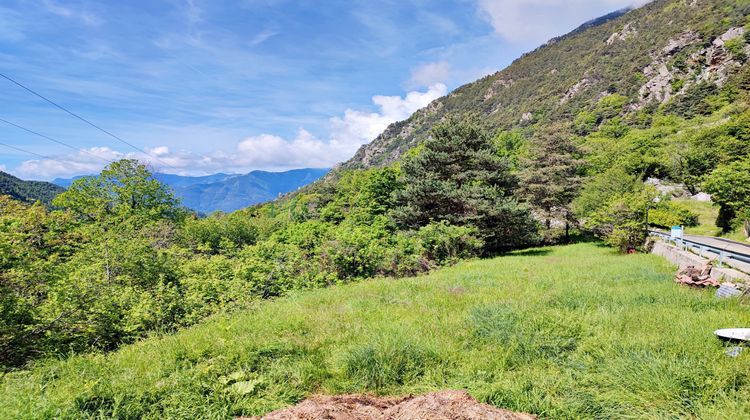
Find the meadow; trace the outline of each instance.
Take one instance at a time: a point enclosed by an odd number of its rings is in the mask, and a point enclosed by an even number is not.
[[[590,243],[520,251],[493,259],[471,260],[417,278],[372,280],[295,293],[273,300],[261,301],[244,311],[216,316],[176,334],[146,339],[107,354],[95,353],[37,362],[30,369],[7,373],[0,379],[0,418],[228,418],[239,415],[257,415],[296,403],[310,394],[371,393],[386,395],[416,394],[445,389],[465,389],[481,401],[505,408],[537,414],[542,418],[738,418],[750,416],[750,352],[729,358],[725,345],[711,334],[717,328],[749,325],[750,311],[736,300],[717,300],[711,292],[681,288],[671,281],[675,268],[653,254],[621,255],[608,248]]]

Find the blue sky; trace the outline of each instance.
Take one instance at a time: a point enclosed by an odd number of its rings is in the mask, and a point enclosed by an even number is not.
[[[567,32],[587,20],[631,4],[632,0],[431,0],[327,1],[243,0],[18,1],[4,0],[0,2],[0,71],[146,151],[141,153],[56,109],[4,79],[0,79],[0,118],[73,145],[82,151],[72,150],[0,122],[0,141],[46,157],[33,156],[0,146],[0,168],[26,179],[49,179],[97,172],[109,160],[132,156],[151,163],[155,170],[172,173],[198,174],[331,166],[350,157],[360,145],[370,141],[390,123],[402,119],[456,87],[507,66],[515,58],[552,37]]]

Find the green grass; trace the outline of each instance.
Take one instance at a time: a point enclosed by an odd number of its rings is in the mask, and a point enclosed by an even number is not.
[[[728,233],[722,233],[721,229],[717,227],[715,223],[719,212],[719,207],[713,203],[707,202],[703,202],[687,199],[674,200],[688,207],[699,216],[699,225],[694,227],[685,227],[685,234],[708,236],[717,237],[721,237],[741,242],[748,241],[741,229],[738,228]]]
[[[172,336],[149,339],[107,355],[93,354],[42,363],[30,370],[7,374],[0,382],[0,418],[81,418],[88,417],[153,418],[229,418],[236,415],[256,415],[296,403],[311,393],[331,394],[365,392],[384,394],[422,393],[442,389],[465,389],[482,401],[510,409],[535,413],[545,418],[747,418],[750,414],[750,351],[734,359],[725,355],[725,346],[711,335],[715,328],[750,325],[750,310],[733,300],[716,300],[711,293],[680,288],[671,281],[673,267],[654,255],[618,255],[593,243],[521,252],[496,259],[471,261],[415,279],[379,279],[307,292],[258,304],[252,310],[216,318]]]

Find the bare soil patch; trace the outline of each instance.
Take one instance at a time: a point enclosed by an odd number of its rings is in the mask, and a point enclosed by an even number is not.
[[[421,396],[393,397],[378,397],[366,395],[314,396],[292,407],[275,411],[263,416],[263,420],[310,420],[317,419],[344,420],[363,420],[368,419],[391,420],[415,420],[420,419],[443,420],[462,420],[477,419],[500,420],[531,420],[537,417],[523,413],[517,413],[480,403],[464,391],[442,391]]]

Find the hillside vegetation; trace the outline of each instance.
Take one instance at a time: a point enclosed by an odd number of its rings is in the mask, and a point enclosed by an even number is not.
[[[744,36],[750,4],[745,0],[656,0],[648,4],[611,20],[603,19],[550,42],[518,59],[506,69],[458,88],[445,97],[438,99],[406,120],[392,124],[377,139],[361,148],[345,167],[356,168],[386,165],[396,161],[405,152],[427,138],[431,127],[446,117],[477,113],[488,130],[503,132],[516,130],[525,137],[560,121],[590,124],[595,128],[604,120],[616,117],[627,127],[651,126],[651,116],[662,113],[687,116],[709,113],[722,105],[715,94],[722,90],[747,89],[747,74],[744,70],[747,59]],[[726,82],[736,76],[740,79],[733,81]]]
[[[744,353],[735,359],[725,355],[725,346],[711,334],[714,329],[748,324],[750,315],[745,307],[732,300],[716,300],[711,293],[680,288],[671,281],[673,270],[665,261],[653,255],[619,255],[609,249],[593,244],[534,249],[494,259],[470,261],[423,277],[397,280],[381,279],[300,293],[257,304],[239,314],[218,317],[174,335],[149,339],[108,354],[92,354],[39,364],[33,370],[6,374],[0,383],[0,418],[228,418],[239,415],[259,415],[297,402],[312,393],[334,394],[360,392],[400,395],[446,389],[465,389],[483,402],[548,418],[744,418],[750,415],[750,358]]]
[[[728,359],[710,331],[747,322],[747,311],[734,301],[715,301],[710,295],[677,289],[667,280],[670,267],[649,256],[620,256],[598,244],[517,252],[523,248],[595,237],[623,252],[641,249],[649,226],[705,228],[707,214],[643,182],[654,177],[712,194],[717,210],[714,224],[721,233],[750,231],[750,75],[746,1],[662,0],[609,21],[604,19],[522,57],[507,70],[456,90],[405,122],[394,125],[350,162],[323,180],[274,202],[203,218],[186,209],[144,165],[132,160],[115,161],[97,176],[79,179],[53,201],[53,209],[0,195],[0,367],[3,371],[0,413],[12,417],[223,417],[264,412],[297,401],[311,392],[371,391],[397,393],[465,387],[485,402],[551,417],[716,417],[718,413],[748,414],[747,355]],[[413,277],[475,257],[489,258],[416,279],[348,285],[371,277]]]
[[[17,200],[31,204],[37,201],[39,201],[46,205],[50,205],[53,199],[65,189],[50,183],[37,181],[25,181],[4,172],[0,171],[0,195],[5,195]]]

